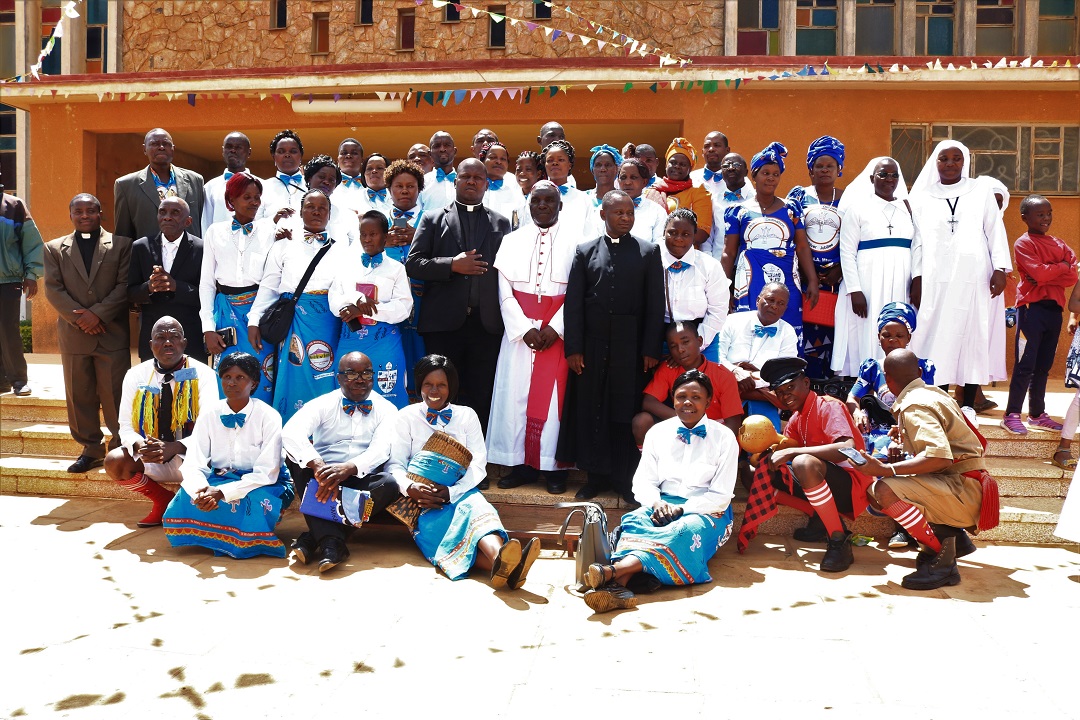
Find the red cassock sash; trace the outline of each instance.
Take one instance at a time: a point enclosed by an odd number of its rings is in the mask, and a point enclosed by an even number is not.
[[[561,419],[568,369],[562,338],[558,338],[551,346],[541,352],[534,352],[532,373],[526,411],[525,464],[540,469],[540,444],[543,428],[546,422],[553,392],[557,394],[558,414]],[[514,296],[526,317],[547,324],[562,306],[565,296],[541,296],[514,290]]]

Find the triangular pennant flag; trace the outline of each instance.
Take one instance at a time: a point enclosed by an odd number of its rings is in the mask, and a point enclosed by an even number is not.
[[[1009,63],[1009,67],[1014,68],[1016,68],[1018,64],[1018,61],[1012,59]]]
[[[384,91],[376,91],[375,93],[379,100],[381,101],[386,99],[387,95],[388,94]]]
[[[658,84],[654,82],[654,83],[649,86],[649,89],[654,93],[656,93],[658,89]]]
[[[895,63],[890,67],[889,71],[892,72],[898,72],[899,70],[899,65]]]
[[[935,70],[942,70],[943,68],[942,64],[941,63],[940,58],[939,58],[935,60],[934,67]]]
[[[515,18],[509,18],[510,24],[515,27],[518,25],[519,21]]]
[[[281,99],[281,98],[280,94],[275,93],[271,95],[271,96],[274,101],[277,101]]]
[[[74,0],[69,1],[64,8],[64,13],[68,18],[75,19],[79,17],[79,14],[76,9],[77,2]]]
[[[545,86],[539,86],[541,87],[537,88],[538,95],[543,95],[547,92],[547,87]]]
[[[731,80],[729,79],[725,79],[725,86],[730,87]]]
[[[1030,56],[1025,59],[1019,63],[1020,68],[1021,67],[1031,67],[1032,59]]]
[[[608,43],[607,41],[602,41],[604,40],[597,39],[597,44],[599,49],[602,50],[605,48]]]
[[[312,104],[313,102],[313,94],[308,93],[308,104]]]
[[[496,100],[500,99],[502,93],[504,89],[500,87],[501,88],[496,88],[492,90],[492,94],[493,93]]]
[[[334,94],[333,95],[333,99],[335,103],[339,101],[341,97],[340,93],[336,93]]]
[[[774,74],[767,77],[772,81],[776,81],[775,80],[779,79],[780,76]]]
[[[526,24],[526,28],[528,32],[532,32],[536,30],[538,26],[537,24],[530,22],[526,21],[525,24]]]
[[[1043,61],[1044,60],[1038,60],[1033,63],[1032,67],[1035,67],[1040,68],[1044,66]]]
[[[543,29],[546,35],[551,36],[553,32],[552,28],[546,25]]]
[[[506,91],[510,99],[516,98],[520,90],[519,88],[507,88]],[[498,94],[496,94],[496,98],[498,98]]]
[[[394,100],[398,99],[399,95],[397,92],[392,92],[390,93],[389,94],[389,99]]]
[[[527,88],[523,97],[523,100],[524,104],[529,104],[531,96],[531,88]]]
[[[559,86],[550,86],[550,97],[555,97],[559,90]]]
[[[480,9],[476,8],[469,8],[472,12],[474,18],[478,18],[482,11]]]
[[[433,0],[433,4],[436,9],[442,8],[449,4],[449,0]]]
[[[497,23],[503,22],[506,18],[506,16],[498,13],[489,12],[489,17]]]
[[[902,68],[904,72],[910,72],[910,68],[906,65],[903,65]]]
[[[624,46],[624,56],[628,58],[631,53],[631,48],[627,45],[628,46]]]
[[[563,32],[563,31],[556,29],[552,31],[551,36],[552,41],[556,40]]]
[[[1004,57],[993,67],[996,68],[994,69],[1007,67],[1007,61]]]
[[[796,73],[799,76],[805,76],[809,75],[810,65],[804,65],[804,67]]]
[[[453,3],[455,8],[458,13],[460,13],[464,11],[465,7],[463,4],[457,3]]]
[[[874,69],[868,64],[870,63],[864,63],[864,69],[866,73],[873,74],[875,73]],[[783,73],[786,77],[789,73]]]
[[[830,70],[826,62],[823,67],[822,71],[818,74],[823,75],[828,75],[830,74]]]
[[[430,105],[434,106],[435,95],[433,91],[428,91],[418,95],[418,104],[421,97],[426,102]]]
[[[1066,59],[1064,67],[1071,67],[1071,61],[1070,59]]]
[[[631,45],[630,52],[635,52],[639,46],[639,42],[637,40],[633,40],[632,44]]]
[[[985,61],[987,62],[983,63],[983,67],[989,69],[993,67],[993,63],[990,61]]]
[[[582,42],[583,46],[588,46],[592,38],[588,36],[584,35],[579,35],[578,38]]]
[[[457,105],[464,101],[468,92],[464,89],[458,89],[453,92],[454,104]]]
[[[587,88],[590,92],[594,92],[597,86],[597,84],[589,84],[585,86],[587,87]]]
[[[575,39],[576,35],[573,33],[569,31],[565,31],[565,34],[568,40],[572,41]]]
[[[885,72],[880,63],[876,66],[877,73],[881,74]]]
[[[187,96],[187,103],[193,107],[196,105],[196,95],[193,93],[189,93]]]
[[[53,33],[53,37],[58,38],[63,38],[64,34],[63,33],[63,24],[60,22],[58,22],[54,29]]]
[[[816,76],[817,74],[814,68],[813,67],[808,65],[808,76]],[[880,66],[879,67],[879,71],[881,71]]]
[[[617,39],[619,38],[619,34],[617,30],[612,30],[613,35],[613,39]]]
[[[945,69],[948,71],[955,71],[956,69],[951,61]]]
[[[97,94],[99,102],[99,103],[103,100],[105,93],[103,92],[98,92]]]
[[[737,90],[742,82],[741,78],[736,78],[734,82],[735,82],[735,89]]]
[[[634,83],[630,82],[626,82],[624,86],[623,92],[629,92],[632,88]]]
[[[442,106],[445,107],[449,104],[451,97],[455,94],[448,90],[441,92],[442,98]]]

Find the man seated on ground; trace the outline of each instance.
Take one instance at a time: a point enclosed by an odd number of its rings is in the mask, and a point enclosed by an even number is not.
[[[705,358],[702,352],[703,340],[699,333],[697,322],[691,320],[669,323],[666,328],[666,338],[670,356],[669,360],[658,365],[644,392],[641,412],[633,417],[632,427],[636,444],[640,448],[649,429],[658,422],[677,416],[672,403],[673,386],[676,379],[688,370],[699,370],[710,379],[713,389],[712,397],[706,412],[707,418],[723,423],[734,433],[738,432],[742,417],[742,408],[739,398],[738,385],[732,372],[726,368]]]
[[[801,506],[805,512],[813,512],[812,524],[794,533],[795,540],[804,541],[827,541],[827,548],[819,567],[826,572],[842,572],[853,563],[850,535],[840,518],[841,513],[853,520],[869,505],[866,492],[872,480],[854,470],[852,464],[840,450],[845,448],[865,449],[864,440],[845,404],[836,398],[818,395],[810,389],[810,382],[805,373],[807,362],[797,357],[771,359],[762,366],[761,375],[775,393],[781,407],[793,412],[784,434],[798,446],[774,450],[762,461],[768,464],[773,486],[777,491],[808,501],[811,507]],[[777,502],[784,502],[778,492]],[[787,504],[798,507],[798,502]]]
[[[718,355],[720,363],[732,371],[738,383],[741,398],[747,405],[748,414],[762,414],[770,418],[778,432],[780,428],[780,419],[778,410],[781,406],[760,375],[760,369],[766,361],[776,358],[795,357],[798,353],[798,341],[794,329],[782,318],[789,300],[789,290],[782,283],[768,283],[758,295],[756,312],[741,312],[729,314],[718,336]]]
[[[321,502],[334,498],[340,486],[371,492],[371,516],[379,513],[399,497],[398,487],[391,474],[381,471],[389,457],[397,409],[391,402],[372,391],[374,374],[370,359],[361,352],[351,352],[340,358],[337,377],[340,388],[307,402],[285,425],[282,434],[287,463],[298,494],[301,498],[313,478],[319,483],[315,498]],[[350,554],[345,542],[352,527],[318,517],[304,514],[309,529],[292,542],[291,550],[299,562],[306,564],[318,555],[320,574],[347,560]]]
[[[181,483],[180,469],[199,408],[220,397],[216,372],[205,364],[186,355],[187,340],[181,323],[166,315],[155,323],[150,333],[152,358],[128,370],[123,381],[119,414],[119,434],[121,445],[106,454],[104,468],[109,477],[124,488],[144,495],[154,503],[150,513],[136,524],[140,527],[157,527],[174,494],[158,483]]]
[[[884,463],[863,452],[867,464],[857,467],[859,473],[878,478],[869,488],[872,503],[907,529],[925,548],[916,559],[916,571],[903,578],[902,587],[917,590],[929,590],[961,582],[955,558],[970,554],[976,549],[965,530],[975,533],[997,526],[999,512],[997,484],[985,469],[983,440],[972,428],[953,398],[938,388],[924,384],[918,358],[911,350],[901,349],[886,355],[884,369],[889,390],[897,396],[892,408],[897,420],[895,434],[903,448],[892,448],[891,463]]]

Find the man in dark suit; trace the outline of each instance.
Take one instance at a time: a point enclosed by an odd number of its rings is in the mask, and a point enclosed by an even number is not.
[[[629,235],[634,223],[634,202],[624,191],[613,190],[604,195],[601,216],[605,223],[605,236],[577,245],[564,300],[564,347],[570,371],[556,458],[562,462],[574,462],[589,474],[587,483],[577,492],[577,499],[591,499],[603,490],[614,489],[626,501],[636,506],[631,486],[639,455],[630,426],[634,415],[640,410],[647,375],[660,360],[665,296],[660,246]]]
[[[205,363],[208,354],[200,338],[201,333],[199,285],[203,251],[202,239],[189,233],[187,229],[193,223],[187,203],[179,197],[169,197],[161,202],[158,212],[158,224],[160,232],[153,236],[140,238],[132,245],[128,293],[129,301],[140,306],[139,357],[144,361],[154,357],[150,346],[151,330],[161,317],[171,316],[182,325],[186,337],[197,339],[188,348],[187,355]]]
[[[79,458],[67,469],[71,473],[84,472],[102,465],[105,452],[99,418],[99,410],[111,434],[110,449],[119,446],[118,410],[124,376],[130,365],[128,306],[127,294],[131,241],[124,237],[114,237],[101,228],[101,205],[93,195],[82,193],[74,197],[69,206],[70,217],[76,232],[53,240],[45,245],[45,296],[58,312],[57,326],[66,393],[68,418],[72,437],[85,448]]]
[[[458,165],[455,183],[456,202],[424,214],[416,230],[412,247],[405,263],[408,276],[426,282],[417,325],[427,352],[446,356],[454,363],[460,376],[460,401],[474,409],[486,430],[503,327],[498,291],[498,273],[490,269],[503,238],[511,230],[509,220],[481,204],[488,182],[486,169],[481,161],[469,158]]]
[[[145,168],[117,179],[114,185],[115,235],[133,239],[155,236],[158,232],[157,213],[161,201],[167,197],[180,197],[187,202],[191,217],[201,218],[204,204],[204,181],[201,174],[172,165],[175,149],[171,135],[163,129],[157,128],[148,132],[144,139],[144,151],[150,164]]]

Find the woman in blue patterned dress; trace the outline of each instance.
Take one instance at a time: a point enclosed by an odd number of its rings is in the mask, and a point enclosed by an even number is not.
[[[811,253],[797,207],[776,196],[787,151],[781,143],[773,142],[752,158],[751,173],[756,191],[754,197],[727,208],[725,215],[725,248],[721,260],[724,270],[733,281],[735,311],[751,311],[762,288],[770,282],[782,283],[789,289],[790,299],[783,319],[795,329],[801,344],[803,291],[800,285],[800,274],[811,307],[817,304],[819,284]]]

